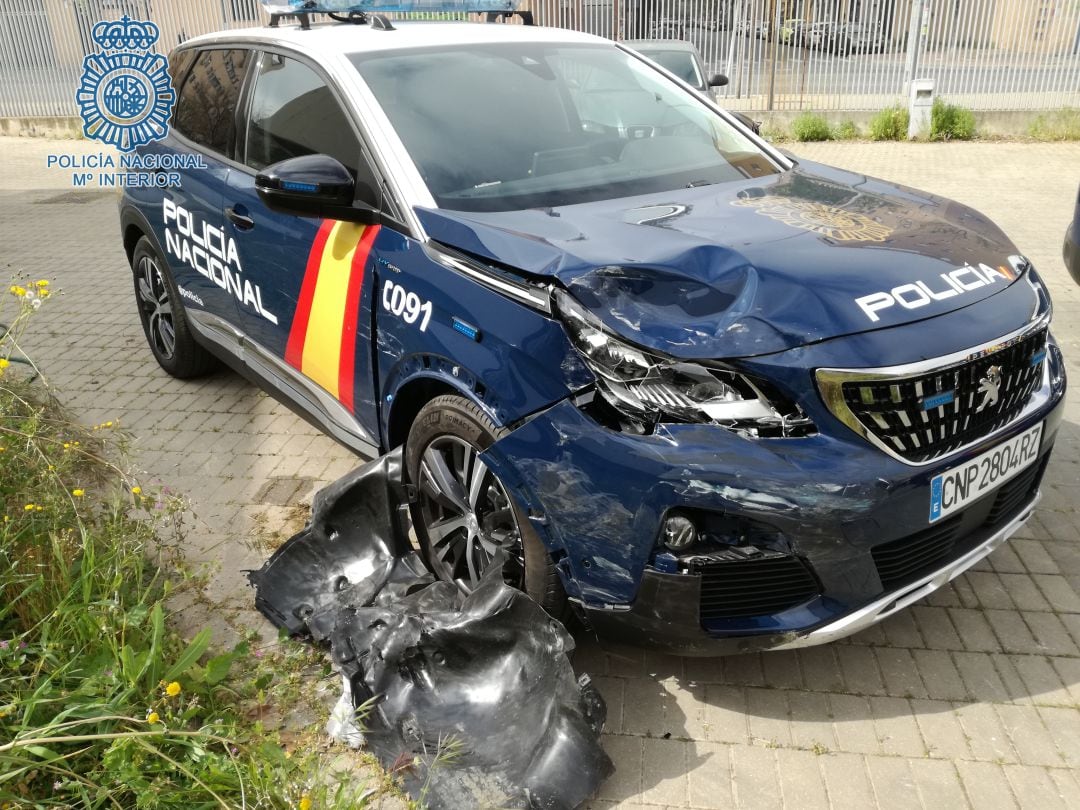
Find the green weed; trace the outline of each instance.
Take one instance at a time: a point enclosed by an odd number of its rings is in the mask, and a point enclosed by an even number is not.
[[[801,114],[791,122],[791,131],[794,139],[801,142],[826,141],[832,139],[832,132],[826,119],[818,114],[807,112]]]
[[[868,129],[870,139],[874,141],[896,141],[906,139],[909,125],[909,114],[907,110],[899,106],[894,106],[880,111],[871,118]]]
[[[976,133],[976,124],[974,115],[971,110],[960,106],[948,104],[941,97],[934,100],[931,115],[930,140],[970,140],[974,138]]]
[[[860,136],[860,132],[858,126],[851,120],[845,120],[836,126],[833,131],[833,138],[836,140],[857,140]]]
[[[28,322],[50,296],[47,282],[14,284],[0,299],[0,807],[161,808],[342,808],[363,806],[362,787],[328,779],[318,751],[293,754],[259,720],[266,707],[278,704],[278,682],[287,680],[245,642],[230,651],[211,654],[209,629],[185,643],[169,626],[165,598],[181,584],[172,572],[184,569],[179,551],[184,503],[161,487],[141,486],[124,474],[124,436],[114,422],[82,427],[65,413],[18,344]]]
[[[1029,136],[1041,141],[1071,141],[1080,140],[1080,108],[1066,108],[1040,114],[1029,124]]]

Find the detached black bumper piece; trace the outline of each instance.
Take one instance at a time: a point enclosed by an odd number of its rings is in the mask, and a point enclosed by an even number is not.
[[[493,565],[474,592],[465,596],[451,583],[435,582],[406,539],[400,449],[357,470],[316,494],[311,523],[279,549],[250,579],[257,591],[256,607],[276,626],[330,642],[333,659],[344,678],[347,710],[369,703],[363,737],[385,767],[395,766],[410,793],[430,808],[492,807],[569,810],[583,803],[615,768],[598,743],[606,712],[603,700],[586,676],[576,678],[567,655],[575,646],[569,633],[526,595],[503,584],[499,565]],[[354,740],[361,732],[354,726],[343,735]]]

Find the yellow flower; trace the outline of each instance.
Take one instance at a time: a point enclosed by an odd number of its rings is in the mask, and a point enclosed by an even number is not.
[[[26,289],[20,286],[11,286],[10,289],[11,294],[15,295],[15,296],[20,298],[25,297],[26,293]]]
[[[136,496],[141,495],[142,491],[140,486],[135,486],[131,488],[131,493]]]
[[[29,512],[34,510],[35,506],[33,503],[29,503],[24,506],[24,510]]]
[[[158,723],[160,720],[159,713],[151,711],[146,719],[147,723],[151,724]]]
[[[309,796],[305,795],[301,797],[301,798],[298,804],[298,810],[311,810],[312,806],[312,801]]]
[[[36,286],[39,288],[44,288],[49,286],[49,281],[44,279],[36,281]]]
[[[4,358],[0,358],[0,369],[5,369],[9,367],[10,363],[8,359]]]
[[[169,697],[174,697],[180,694],[181,690],[181,686],[178,682],[174,681],[166,685],[165,692]]]
[[[85,495],[85,491],[82,489],[74,489],[71,494],[75,497],[82,497]]]
[[[34,507],[35,511],[40,512],[44,510],[44,507],[40,505],[35,505]]]

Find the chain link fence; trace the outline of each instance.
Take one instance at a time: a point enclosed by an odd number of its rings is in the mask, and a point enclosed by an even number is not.
[[[866,111],[905,101],[906,83],[912,78],[933,78],[938,95],[977,110],[1050,110],[1068,106],[1080,107],[1080,0],[525,0],[521,7],[533,9],[537,24],[570,28],[621,40],[677,38],[695,43],[710,73],[724,73],[730,80],[720,97],[730,107],[749,110]],[[98,50],[89,33],[96,21],[128,17],[154,21],[162,31],[156,49],[164,54],[189,37],[210,31],[267,24],[266,16],[257,0],[4,0],[0,12],[0,117],[76,116],[75,94],[84,56]]]

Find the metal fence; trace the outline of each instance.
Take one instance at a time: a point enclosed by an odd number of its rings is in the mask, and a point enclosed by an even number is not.
[[[726,74],[731,82],[720,93],[728,107],[755,110],[874,110],[902,100],[910,78],[934,78],[938,95],[977,110],[1045,110],[1080,105],[1080,0],[530,0],[521,5],[533,9],[538,24],[571,28],[621,40],[667,38],[689,40],[697,46],[709,71]],[[164,53],[186,38],[209,31],[266,24],[266,17],[257,0],[0,0],[0,116],[75,116],[74,96],[84,56],[98,49],[89,36],[95,21],[127,16],[155,21],[163,33],[156,49]]]

